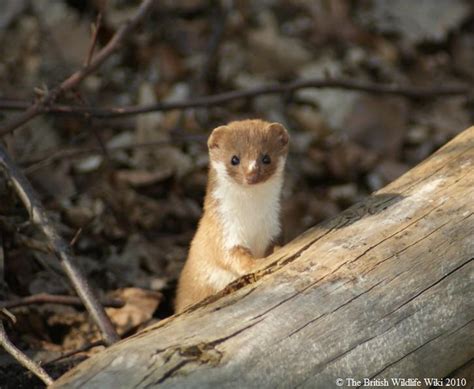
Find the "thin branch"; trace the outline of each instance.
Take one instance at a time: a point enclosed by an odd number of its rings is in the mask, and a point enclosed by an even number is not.
[[[28,101],[17,99],[1,98],[0,101],[0,109],[5,110],[15,111],[19,110],[21,111],[29,108],[29,107],[32,103]]]
[[[85,62],[85,67],[90,66],[91,61],[96,47],[99,30],[100,30],[102,21],[102,12],[99,12],[97,16],[96,22],[92,26],[92,38],[88,53],[87,58]]]
[[[11,322],[12,324],[16,324],[17,320],[15,315],[6,309],[5,308],[1,308],[3,309],[0,309],[0,320],[7,320]]]
[[[44,382],[48,386],[54,382],[51,376],[41,367],[15,346],[9,339],[7,335],[2,322],[0,320],[0,345],[16,360],[27,369],[33,373]]]
[[[77,297],[73,296],[61,295],[55,295],[44,293],[41,293],[34,295],[13,300],[14,301],[0,301],[0,309],[6,308],[7,309],[15,308],[29,305],[40,304],[54,304],[65,305],[78,306],[80,307],[84,305],[82,301]],[[122,300],[110,298],[106,298],[99,300],[103,306],[114,308],[122,308],[125,304]]]
[[[14,237],[14,241],[17,245],[25,247],[32,250],[47,254],[50,254],[51,252],[47,243],[21,234],[14,231],[15,233]]]
[[[102,154],[102,147],[76,147],[74,148],[62,149],[50,152],[46,155],[38,157],[33,156],[27,160],[21,161],[20,166],[27,166],[25,170],[26,174],[30,174],[41,168],[43,168],[59,160],[70,159],[92,154]],[[146,143],[134,143],[129,145],[117,146],[108,146],[108,151],[111,152],[123,150],[130,150],[142,148],[152,148],[187,141],[192,141],[205,142],[207,134],[197,135],[191,135],[175,136],[170,140],[148,142]]]
[[[70,246],[73,247],[77,242],[82,232],[83,228],[81,226],[76,232],[70,242]]]
[[[87,115],[85,119],[86,120],[87,128],[93,135],[99,145],[103,155],[104,155],[107,167],[108,165],[109,167],[111,162],[110,158],[110,155],[108,151],[107,147],[101,135],[97,129],[93,124],[93,119],[91,116]],[[82,106],[86,107],[90,106],[85,100],[78,92],[76,96],[79,100]]]
[[[53,379],[37,364],[27,356],[12,343],[8,337],[2,322],[2,315],[0,315],[0,346],[4,348],[6,352],[10,354],[13,358],[27,369],[32,372],[42,380],[46,385],[50,385],[53,383]],[[0,281],[3,281],[4,277],[4,265],[3,267],[4,260],[3,243],[0,234]],[[8,312],[5,308],[1,308],[0,312],[14,322],[16,321],[15,317]]]
[[[35,225],[42,230],[47,239],[50,250],[55,253],[73,286],[79,296],[101,331],[107,344],[115,343],[119,338],[110,320],[105,313],[104,309],[100,304],[94,295],[90,286],[83,275],[74,263],[73,257],[69,246],[59,234],[47,214],[45,209],[34,190],[29,182],[12,160],[1,144],[0,147],[0,164],[3,168],[11,181],[18,195],[29,213],[30,218]]]
[[[48,105],[52,104],[59,95],[75,87],[85,78],[92,73],[107,59],[120,48],[124,40],[129,34],[149,12],[156,0],[143,0],[135,15],[122,25],[108,43],[98,52],[89,65],[83,67],[71,75],[58,86],[45,94],[45,95],[33,104],[23,113],[14,118],[0,129],[0,136],[6,135],[38,115],[48,110]]]
[[[86,61],[84,66],[89,66],[92,60],[96,45],[97,44],[98,34],[101,27],[102,19],[102,11],[100,11],[97,16],[96,23],[92,25],[92,38]],[[108,167],[110,164],[110,157],[105,144],[101,136],[92,124],[92,118],[87,116],[87,126],[93,134],[101,148],[106,160]],[[90,104],[86,104],[86,102],[79,92],[77,92],[76,95],[80,102],[83,106],[87,106]]]
[[[89,349],[100,346],[104,346],[104,342],[101,340],[99,340],[83,346],[76,350],[75,350],[65,353],[62,355],[49,361],[43,363],[43,365],[49,365],[57,362],[64,359],[89,350]]]
[[[167,102],[145,105],[105,108],[96,108],[73,105],[55,104],[43,107],[41,112],[55,114],[80,115],[101,118],[110,118],[128,116],[161,111],[179,110],[223,105],[233,100],[254,98],[260,96],[293,92],[304,89],[323,89],[327,88],[356,91],[377,94],[385,94],[417,99],[425,99],[454,96],[469,96],[472,90],[469,85],[430,87],[418,87],[380,84],[350,80],[324,79],[299,79],[291,82],[266,85],[251,88],[220,93],[177,102]],[[0,99],[0,109],[9,110],[19,110],[28,108],[28,102],[8,99]],[[0,135],[9,132],[2,129]]]

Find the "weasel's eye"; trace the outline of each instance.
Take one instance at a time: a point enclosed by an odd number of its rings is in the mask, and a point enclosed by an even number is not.
[[[262,159],[262,163],[265,164],[269,164],[271,163],[271,159],[269,155],[268,156],[267,154],[263,156]]]
[[[235,166],[239,164],[240,162],[240,161],[239,157],[238,157],[234,155],[231,160],[231,164]]]

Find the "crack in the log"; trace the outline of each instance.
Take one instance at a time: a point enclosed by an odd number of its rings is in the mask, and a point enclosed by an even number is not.
[[[401,304],[391,311],[380,318],[383,319],[388,316],[394,313],[417,298],[424,293],[444,280],[448,277],[474,260],[474,257],[473,257],[462,263],[437,280],[436,281],[420,291],[406,301]]]
[[[264,320],[265,319],[261,319],[254,322],[253,322],[247,326],[246,326],[227,336],[222,338],[220,338],[208,343],[214,346],[215,346],[233,337],[242,333],[248,329],[258,324]]]
[[[388,240],[401,233],[413,225],[417,223],[421,220],[425,218],[431,213],[441,207],[446,202],[443,202],[437,206],[429,210],[429,211],[402,228],[368,248],[361,254],[359,255],[355,258],[347,262],[346,263],[346,264],[355,262],[368,253],[368,252],[377,247],[384,242]]]
[[[360,343],[358,343],[354,345],[347,350],[341,353],[330,359],[320,363],[315,366],[316,369],[320,369],[319,368],[324,366],[324,368],[319,370],[311,376],[306,378],[294,387],[294,388],[298,388],[304,385],[317,374],[318,374],[327,366],[335,361],[340,359],[358,347],[362,344],[375,338],[377,336],[374,336],[367,339]]]
[[[447,332],[447,336],[450,336],[461,330],[465,327],[466,327],[473,322],[474,322],[474,319],[472,319],[470,320],[463,325],[448,333]]]
[[[465,177],[471,175],[471,173],[469,169],[468,169],[466,173],[465,174],[460,176],[451,184],[450,185],[451,189],[453,185],[458,183],[460,181],[464,180]]]
[[[269,308],[265,311],[253,317],[252,319],[255,319],[265,315],[276,308],[291,300],[299,295],[303,294],[305,291],[311,288],[322,280],[332,275],[337,272],[340,268],[347,264],[343,263],[331,272],[326,274],[314,281],[308,284],[307,286],[300,290],[294,293],[288,297]]]
[[[174,349],[179,346],[176,345],[172,345],[174,346],[169,346],[166,348],[158,349],[153,352],[150,356],[150,360],[147,366],[146,370],[152,370],[142,378],[135,386],[136,388],[141,387],[142,384],[147,381],[149,377],[153,376],[156,371],[157,371],[159,367],[152,369],[153,366],[156,362],[155,358],[160,354],[164,354],[163,357],[163,364],[166,364],[171,358],[173,354],[174,353],[166,353],[166,351],[170,349]]]
[[[279,343],[295,334],[297,332],[301,330],[308,325],[313,323],[323,317],[336,311],[362,295],[362,294],[366,293],[375,287],[379,284],[385,280],[382,280],[364,292],[356,296],[349,301],[338,307],[330,312],[326,312],[313,319],[309,322],[305,323],[305,325],[294,331],[278,342]],[[359,345],[370,340],[374,338],[382,335],[391,330],[398,324],[414,314],[413,313],[403,317],[399,320],[394,323],[388,328],[381,333],[367,339],[360,343]]]
[[[399,255],[405,251],[418,244],[428,238],[433,234],[441,229],[446,225],[451,223],[452,222],[448,220],[448,221],[439,226],[427,234],[423,236],[419,239],[413,242],[406,246],[401,250],[393,254],[374,264],[374,266],[368,271],[364,274],[367,274],[371,272],[375,269],[381,264],[392,258]],[[397,277],[401,274],[403,274],[403,272],[397,275]]]
[[[261,270],[255,274],[255,281],[259,280],[264,276],[271,274],[279,270],[289,263],[293,262],[299,258],[314,244],[325,237],[336,229],[340,228],[340,224],[338,224],[331,228],[316,238],[312,240],[295,253],[292,255],[282,260],[274,262],[264,269]],[[344,223],[341,225],[345,225]]]
[[[153,376],[158,369],[159,368],[151,369],[150,365],[147,369],[147,370],[152,369],[151,370],[149,373],[145,375],[142,378],[138,383],[133,386],[135,388],[140,388],[142,387],[143,383],[147,381],[149,377]]]
[[[437,169],[433,171],[429,174],[424,176],[419,180],[417,181],[413,181],[408,184],[410,185],[404,188],[403,187],[403,192],[408,192],[422,183],[428,181],[438,173],[444,169],[446,168],[446,164],[443,164]],[[418,167],[420,168],[423,164],[420,164]],[[426,162],[427,160],[423,161]]]
[[[212,366],[217,366],[222,358],[223,354],[222,352],[218,350],[210,343],[201,342],[195,345],[177,347],[174,349],[169,349],[167,354],[164,360],[164,364],[159,366],[143,378],[135,387],[141,387],[144,382],[150,377],[154,375],[156,371],[171,361],[173,357],[177,358],[176,364],[163,373],[159,379],[155,380],[144,387],[152,387],[163,382],[170,377],[174,376],[175,374],[185,366],[192,363],[196,363],[200,365],[206,364]]]
[[[397,320],[393,323],[391,323],[389,327],[384,331],[379,335],[382,335],[389,331],[393,329],[395,329],[396,326],[402,322],[413,316],[420,311],[416,310],[414,310],[414,311],[405,315],[403,315]],[[380,320],[381,321],[383,318],[380,319]]]
[[[374,268],[371,269],[367,272],[363,274],[365,275],[369,273],[374,270],[375,267],[389,259],[392,258],[397,255],[411,247],[417,244],[425,239],[442,227],[447,224],[449,224],[449,222],[447,222],[435,230],[434,230],[429,234],[406,247],[402,250],[385,259],[384,260],[377,263]],[[415,263],[414,265],[394,275],[387,283],[387,285],[389,284],[396,279],[406,274],[406,273],[410,273],[414,268],[418,267],[418,264]],[[442,242],[438,245],[433,247],[431,250],[436,252],[437,249],[442,246],[445,245],[445,242]]]
[[[148,388],[153,387],[163,382],[167,379],[172,376],[183,367],[191,361],[187,360],[184,360],[182,361],[181,361],[176,365],[170,369],[159,379],[145,386],[144,388]]]
[[[252,318],[254,319],[262,316],[266,314],[276,308],[296,297],[302,294],[326,278],[327,278],[334,274],[340,269],[346,265],[346,261],[339,266],[335,269],[329,273],[326,274],[314,281],[308,284],[307,286],[300,290],[296,292],[287,298],[271,307],[262,313]]]
[[[381,280],[359,294],[351,298],[331,311],[327,312],[324,313],[306,323],[302,326],[296,329],[289,334],[287,336],[288,339],[305,328],[310,325],[314,323],[324,317],[328,315],[330,315],[336,312],[345,306],[346,306],[363,295],[369,292],[386,280],[387,279],[383,279]]]
[[[426,235],[416,241],[405,247],[401,250],[393,254],[374,264],[374,266],[363,275],[365,275],[375,270],[379,265],[388,260],[398,255],[403,252],[422,241],[430,236],[448,224],[452,224],[452,220],[448,220],[448,221],[439,226]],[[471,213],[459,221],[459,223],[463,222],[466,219],[472,216],[474,213]]]
[[[462,372],[464,368],[471,367],[470,365],[474,365],[474,357],[473,357],[471,358],[460,366],[454,368],[454,370],[447,374],[446,375],[444,378],[451,378]],[[432,385],[429,389],[433,388],[433,386]]]
[[[370,377],[370,380],[372,380],[379,375],[391,367],[424,347],[435,340],[443,336],[450,336],[454,334],[462,329],[474,321],[474,320],[471,320],[451,331],[447,332],[443,332],[431,338],[427,341],[412,350],[398,359],[390,363]]]
[[[232,306],[234,305],[235,301],[236,300],[228,299],[230,300],[224,302],[218,306],[214,307],[209,311],[212,312],[216,312],[221,310],[227,307]],[[254,288],[252,288],[238,296],[238,301],[242,300],[251,294],[256,290],[255,286]]]
[[[253,317],[252,316],[252,320],[259,318],[266,315],[267,314],[273,310],[277,308],[287,302],[291,300],[302,293],[304,290],[303,291],[299,291],[294,293],[288,297],[282,300],[276,304],[272,306],[263,312]]]
[[[184,346],[176,346],[172,348],[168,348],[164,350],[160,349],[158,353],[164,353],[164,363],[160,367],[169,362],[175,357],[179,359],[176,364],[163,373],[161,377],[145,386],[145,388],[152,387],[164,382],[167,379],[177,374],[185,366],[192,363],[196,363],[200,365],[204,365],[217,366],[222,359],[224,353],[216,348],[216,346],[240,334],[264,320],[263,318],[250,324],[226,336],[207,342],[201,342],[196,344]],[[157,369],[155,369],[141,380],[135,387],[140,387],[149,377],[153,375]]]

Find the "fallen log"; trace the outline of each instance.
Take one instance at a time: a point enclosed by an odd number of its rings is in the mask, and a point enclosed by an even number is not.
[[[193,307],[107,349],[79,365],[52,385],[56,388],[167,387],[190,388],[281,388],[298,387],[321,388],[371,386],[367,379],[394,387],[403,385],[393,379],[412,379],[416,387],[428,387],[436,383],[432,379],[458,379],[456,387],[471,387],[474,358],[474,126],[458,136],[425,161],[388,186],[334,218],[311,229],[269,257],[258,271],[236,281],[220,293]]]

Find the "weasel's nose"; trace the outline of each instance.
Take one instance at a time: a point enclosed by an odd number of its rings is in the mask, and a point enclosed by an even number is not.
[[[256,161],[253,161],[253,162],[249,164],[245,177],[248,184],[254,184],[258,182],[260,178],[260,175],[259,168]]]

